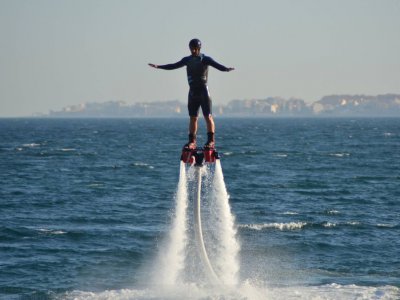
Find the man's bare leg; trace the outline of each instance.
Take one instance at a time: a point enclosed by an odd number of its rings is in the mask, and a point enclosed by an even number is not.
[[[215,126],[212,115],[207,115],[209,116],[204,116],[206,123],[207,127],[207,131],[208,139],[206,145],[206,146],[210,147],[214,147],[215,143],[214,135],[215,133]]]
[[[189,134],[191,134],[195,136],[196,136],[198,124],[198,117],[192,116],[190,116],[189,129]]]
[[[207,115],[209,116],[204,116],[206,122],[207,128],[207,132],[210,133],[208,132],[214,133],[215,131],[215,126],[212,115]]]
[[[185,147],[194,148],[196,147],[196,136],[197,130],[198,124],[197,126],[198,117],[194,116],[190,116],[189,127],[189,140],[188,144],[185,145]]]

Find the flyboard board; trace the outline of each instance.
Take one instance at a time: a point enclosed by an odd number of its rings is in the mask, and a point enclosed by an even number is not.
[[[197,189],[196,198],[194,202],[194,226],[195,236],[198,247],[199,255],[205,269],[205,271],[210,281],[214,283],[219,283],[220,281],[213,268],[210,262],[206,249],[204,242],[203,235],[201,217],[201,192],[202,176],[201,174],[202,168],[205,163],[214,163],[220,158],[218,153],[215,148],[203,147],[205,148],[192,148],[184,147],[182,151],[181,160],[185,163],[196,167]]]

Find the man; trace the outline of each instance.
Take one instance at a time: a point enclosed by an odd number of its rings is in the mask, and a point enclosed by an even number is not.
[[[189,142],[184,147],[192,149],[196,148],[196,141],[197,125],[199,108],[201,107],[207,126],[207,131],[208,139],[205,145],[206,148],[214,148],[215,144],[215,125],[212,116],[212,104],[207,85],[208,75],[208,66],[211,66],[219,70],[228,72],[234,70],[234,68],[229,68],[222,65],[213,60],[211,57],[205,55],[200,52],[201,46],[201,41],[198,39],[192,39],[189,43],[189,48],[192,55],[182,58],[178,63],[162,65],[148,64],[152,67],[167,70],[172,70],[186,66],[188,83],[190,88],[188,98],[188,109],[190,118],[189,129]]]

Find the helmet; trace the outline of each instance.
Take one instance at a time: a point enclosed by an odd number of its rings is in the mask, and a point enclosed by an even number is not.
[[[192,39],[189,43],[189,48],[201,48],[201,41],[198,39]]]

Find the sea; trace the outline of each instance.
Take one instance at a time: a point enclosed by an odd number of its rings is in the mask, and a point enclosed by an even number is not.
[[[0,299],[222,299],[400,299],[400,118],[224,118],[216,116],[216,144],[220,159],[214,164],[205,164],[202,168],[180,163],[181,148],[187,140],[188,119],[184,118],[85,119],[9,118],[0,120]],[[197,195],[200,202],[202,235],[199,239],[194,209]],[[205,122],[200,120],[197,144],[202,145],[206,140]],[[202,193],[195,193],[199,177],[202,181]],[[210,267],[215,274],[210,279]]]

